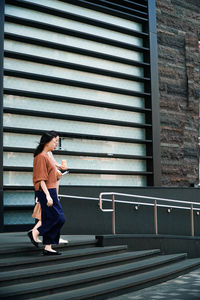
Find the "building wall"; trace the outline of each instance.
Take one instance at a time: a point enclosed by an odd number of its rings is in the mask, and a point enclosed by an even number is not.
[[[41,5],[37,0],[5,0],[4,37],[3,118],[3,135],[2,139],[3,157],[0,171],[3,177],[3,210],[4,226],[10,230],[11,226],[29,225],[34,222],[31,216],[34,200],[32,176],[33,153],[43,132],[49,130],[57,130],[60,134],[60,144],[54,155],[57,162],[67,159],[71,175],[63,177],[60,183],[60,188],[72,187],[77,194],[82,196],[80,187],[111,187],[141,187],[159,185],[160,180],[159,163],[159,102],[157,90],[157,42],[155,16],[155,1],[125,1],[120,6],[114,1],[77,1],[73,0],[61,1],[43,0]]]
[[[1,227],[9,228],[32,223],[31,215],[34,199],[31,177],[32,171],[32,154],[43,130],[55,129],[61,131],[62,143],[59,151],[55,152],[55,157],[59,162],[63,157],[68,160],[71,174],[61,182],[61,191],[65,194],[85,195],[85,188],[98,198],[99,191],[123,188],[123,191],[137,186],[142,195],[144,187],[149,194],[148,186],[156,186],[160,179],[159,166],[160,161],[159,152],[160,141],[156,133],[161,123],[161,164],[162,168],[161,185],[183,187],[198,182],[198,146],[199,67],[198,32],[200,19],[198,15],[200,11],[199,1],[157,0],[157,22],[159,65],[160,104],[161,122],[158,117],[159,103],[156,96],[157,82],[155,67],[157,63],[156,42],[157,38],[154,19],[154,0],[142,1],[124,2],[124,11],[116,11],[116,1],[106,1],[105,7],[99,8],[96,1],[91,1],[88,7],[82,6],[84,1],[42,1],[43,12],[37,0],[18,1],[6,0],[5,20],[4,65],[4,133],[3,137],[4,161],[0,158],[1,166],[4,171],[4,203],[1,197]],[[76,213],[77,208],[83,204],[77,202],[72,211]],[[67,200],[64,206],[68,212]],[[98,207],[96,202],[93,211]],[[56,7],[49,7],[50,3]],[[72,8],[71,14],[68,7]]]
[[[159,78],[160,100],[161,136],[161,186],[188,186],[198,183],[199,172],[198,163],[198,124],[199,102],[200,89],[199,80],[200,52],[198,49],[198,42],[200,35],[200,16],[200,4],[198,0],[189,0],[185,1],[175,0],[157,0],[157,23],[158,45]]]

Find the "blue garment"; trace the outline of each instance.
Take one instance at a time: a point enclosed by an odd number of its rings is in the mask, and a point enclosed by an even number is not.
[[[45,193],[42,191],[36,191],[36,196],[41,205],[42,217],[42,224],[38,229],[39,233],[43,236],[43,243],[44,245],[57,244],[59,243],[60,233],[61,228],[65,222],[65,218],[60,202],[58,201],[57,192],[56,188],[52,189],[48,189],[50,195],[53,200],[53,206],[48,207],[47,205],[47,201]]]

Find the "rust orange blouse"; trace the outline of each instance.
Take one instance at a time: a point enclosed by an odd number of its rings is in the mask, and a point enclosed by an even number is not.
[[[57,169],[54,162],[49,156],[47,153],[42,152],[35,157],[34,156],[33,167],[33,181],[34,187],[36,191],[41,190],[40,183],[41,181],[45,181],[46,185],[48,189],[55,188],[56,188],[57,178]]]

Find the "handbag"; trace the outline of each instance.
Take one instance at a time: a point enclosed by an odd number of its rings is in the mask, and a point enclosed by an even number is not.
[[[39,202],[36,202],[36,204],[33,211],[32,216],[32,217],[36,219],[41,220],[41,206]]]

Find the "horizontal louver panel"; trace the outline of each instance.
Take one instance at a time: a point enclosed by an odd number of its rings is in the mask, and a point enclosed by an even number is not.
[[[80,170],[84,169],[86,173],[88,170],[113,171],[113,172],[118,171],[122,171],[126,172],[127,170],[130,172],[146,172],[146,165],[145,161],[141,160],[126,159],[106,158],[91,157],[83,156],[73,156],[68,155],[66,158],[64,155],[60,156],[55,154],[55,158],[59,163],[63,159],[67,159],[70,169]],[[29,154],[9,152],[10,153],[4,153],[4,166],[8,167],[9,166],[21,167],[22,169],[28,167],[32,167],[33,155]]]
[[[117,126],[85,122],[81,122],[68,120],[50,119],[50,118],[37,117],[22,115],[4,113],[4,126],[10,127],[23,128],[31,129],[32,128],[37,129],[41,129],[41,128],[45,131],[49,131],[53,128],[57,131],[61,130],[63,131],[80,134],[84,134],[95,135],[95,134],[108,136],[114,136],[120,138],[126,138],[145,139],[145,130],[140,128]]]
[[[67,67],[83,69],[84,67],[94,72],[107,72],[113,72],[108,75],[124,76],[128,77],[128,75],[133,76],[143,77],[144,73],[142,67],[125,64],[116,62],[109,60],[93,57],[81,54],[78,54],[67,51],[58,50],[37,45],[30,45],[26,43],[16,41],[6,40],[4,46],[5,52],[5,56],[16,57],[21,53],[22,58],[25,54],[27,58],[32,59],[36,61],[48,62],[55,65],[62,65],[63,67]],[[115,71],[118,74],[114,74]]]
[[[94,172],[90,174],[82,173],[79,172],[78,174],[74,174],[66,175],[62,180],[60,184],[61,185],[84,186],[88,186],[88,181],[90,184],[90,186],[119,186],[119,181],[121,186],[144,186],[147,184],[146,173],[143,177],[140,172],[137,176],[137,173],[130,176],[130,174],[126,175],[110,174],[95,174]],[[4,183],[5,187],[12,186],[16,188],[20,187],[24,187],[24,182],[27,187],[29,186],[32,187],[32,176],[31,172],[8,171],[4,171]]]
[[[30,7],[35,10],[40,11],[44,11],[54,15],[59,15],[66,16],[70,19],[69,14],[71,15],[71,18],[79,16],[77,17],[83,21],[95,20],[94,24],[105,22],[110,25],[118,26],[124,28],[133,30],[142,31],[142,24],[122,17],[118,17],[113,14],[108,14],[112,12],[105,8],[106,13],[102,12],[101,7],[94,4],[94,0],[90,5],[91,9],[87,7],[87,2],[85,2],[85,6],[83,1],[76,1],[76,6],[73,0],[68,2],[53,0],[43,0],[42,5],[38,3],[38,0],[28,0],[24,1],[10,0],[6,2],[12,4],[17,4],[21,7]],[[144,8],[144,6],[140,6],[140,8]],[[119,13],[120,16],[120,10]]]
[[[137,112],[125,111],[114,109],[105,108],[94,106],[84,105],[64,102],[48,101],[48,100],[24,97],[12,96],[4,95],[4,108],[11,108],[15,107],[17,109],[21,109],[33,111],[37,111],[46,112],[48,106],[48,112],[63,115],[63,112],[70,117],[70,116],[74,116],[74,118],[79,117],[80,119],[80,114],[84,118],[93,118],[125,122],[145,124],[145,114],[141,112]]]
[[[144,143],[143,145],[135,143],[128,143],[109,141],[104,141],[102,146],[102,141],[94,140],[90,140],[74,138],[68,138],[66,139],[61,139],[61,148],[63,153],[67,153],[67,155],[73,153],[79,155],[86,155],[91,154],[101,156],[120,156],[124,157],[129,156],[133,157],[138,156],[146,157],[146,146]],[[33,149],[37,147],[40,136],[38,135],[33,135],[16,133],[4,132],[4,149],[9,149],[7,150],[13,152],[13,149],[17,150],[21,152],[29,152],[33,153]],[[55,151],[56,154],[59,151]]]
[[[16,16],[16,14],[18,18],[23,18],[26,23],[31,21],[37,22],[41,22],[48,25],[51,24],[51,26],[57,26],[64,30],[74,32],[72,31],[82,32],[83,35],[88,34],[97,36],[102,39],[105,38],[114,40],[133,45],[139,46],[143,47],[143,42],[141,38],[135,37],[131,35],[125,34],[112,30],[107,29],[93,25],[85,24],[84,23],[55,16],[52,19],[52,16],[44,13],[27,9],[22,7],[18,8],[8,5],[6,9],[5,13],[10,16]]]
[[[50,73],[52,78],[53,77],[66,80],[70,80],[83,82],[86,84],[93,84],[106,86],[114,88],[118,88],[120,85],[120,88],[130,91],[134,91],[144,93],[144,88],[143,83],[138,82],[124,79],[114,78],[109,77],[111,76],[106,76],[92,73],[79,71],[70,69],[55,67],[57,66],[44,65],[42,64],[29,62],[28,65],[26,61],[13,59],[4,59],[4,68],[10,70],[20,72],[24,72],[32,74],[40,74],[40,76],[49,76]],[[98,85],[97,88],[98,90]]]

